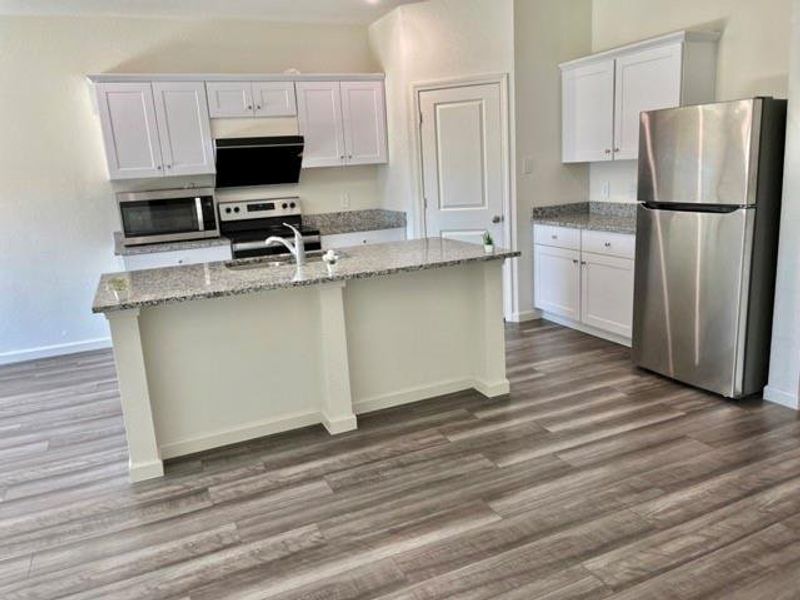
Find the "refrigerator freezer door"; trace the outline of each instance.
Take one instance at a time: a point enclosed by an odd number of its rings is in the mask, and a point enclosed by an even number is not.
[[[740,209],[725,213],[655,210],[639,205],[637,219],[637,252],[636,257],[633,356],[636,365],[731,398],[742,395],[742,376],[744,365],[744,332],[754,216],[755,209]]]
[[[758,152],[763,99],[744,100],[641,113],[639,176],[638,197],[640,202],[651,203],[753,205],[756,199],[756,176],[758,161]]]

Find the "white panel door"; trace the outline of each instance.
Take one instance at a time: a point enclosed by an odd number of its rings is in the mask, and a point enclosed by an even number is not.
[[[378,164],[387,162],[386,115],[383,81],[369,81],[367,82],[341,82],[342,114],[343,112],[346,156],[346,161],[348,165]]]
[[[682,43],[668,46],[646,50],[623,56],[617,59],[616,74],[615,142],[614,155],[615,160],[638,159],[639,145],[640,112],[680,106],[682,73]]]
[[[154,177],[162,175],[162,160],[151,83],[112,83],[98,84],[96,90],[110,180]]]
[[[426,234],[431,237],[442,237],[480,244],[483,233],[489,230],[497,246],[505,245],[503,224],[505,199],[504,143],[500,84],[489,84],[420,92],[423,182],[426,211],[425,218]]]
[[[253,82],[252,87],[255,117],[291,117],[296,115],[297,111],[294,82]]]
[[[254,116],[253,92],[251,82],[206,82],[208,105],[211,118],[233,118],[250,117]]]
[[[215,174],[214,151],[204,84],[200,82],[153,82],[153,89],[157,121],[164,165],[164,174],[169,175]]]
[[[581,280],[580,251],[539,245],[535,245],[534,250],[534,273],[535,307],[551,314],[579,321],[581,314],[581,301],[580,286]]]
[[[341,104],[340,82],[298,82],[296,86],[298,115],[300,133],[305,137],[305,146],[303,162],[303,168],[337,166],[345,163],[344,131]]]
[[[591,162],[613,160],[614,112],[614,59],[567,68],[562,74],[562,161],[566,163],[573,162]]]
[[[581,321],[587,325],[626,337],[631,337],[632,331],[634,287],[634,260],[583,252],[582,259],[582,298]]]

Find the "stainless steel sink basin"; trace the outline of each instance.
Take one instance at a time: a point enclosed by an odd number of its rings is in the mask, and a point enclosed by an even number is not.
[[[292,266],[295,264],[295,258],[290,255],[285,256],[271,256],[252,258],[239,259],[225,262],[225,267],[232,270],[248,270],[270,268]],[[312,264],[322,262],[322,252],[316,252],[314,253],[307,253],[306,258],[306,264]],[[338,253],[339,259],[344,257],[343,253]]]

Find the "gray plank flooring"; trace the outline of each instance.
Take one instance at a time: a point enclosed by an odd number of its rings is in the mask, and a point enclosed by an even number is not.
[[[0,597],[4,599],[163,599],[167,600],[284,599],[636,599],[659,598],[800,599],[800,421],[795,412],[754,400],[735,404],[632,368],[627,349],[545,322],[508,327],[507,348],[512,394],[491,402],[474,393],[464,393],[362,416],[359,431],[333,438],[317,426],[169,462],[165,478],[131,486],[126,479],[127,456],[112,355],[106,351],[0,367]]]

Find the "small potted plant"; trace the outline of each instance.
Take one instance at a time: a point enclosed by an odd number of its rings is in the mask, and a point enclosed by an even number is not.
[[[483,235],[483,242],[484,250],[486,254],[492,254],[494,251],[494,243],[493,239],[491,235],[488,231],[485,231]]]

